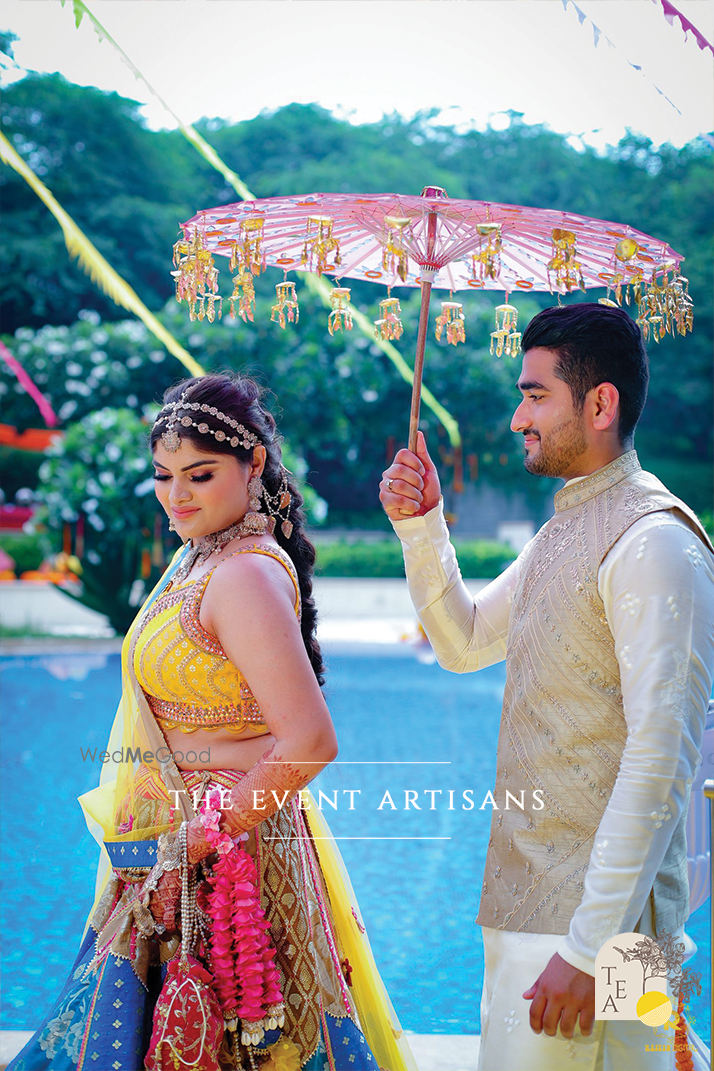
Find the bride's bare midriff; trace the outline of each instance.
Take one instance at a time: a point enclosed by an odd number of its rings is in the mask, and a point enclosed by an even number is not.
[[[247,772],[275,742],[274,736],[268,733],[258,736],[254,734],[244,737],[238,737],[226,730],[220,729],[216,731],[198,730],[192,733],[185,733],[177,728],[163,731],[165,738],[179,769],[186,770],[233,770]]]

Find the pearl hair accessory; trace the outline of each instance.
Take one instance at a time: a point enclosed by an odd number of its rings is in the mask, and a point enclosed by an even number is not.
[[[194,427],[202,434],[212,434],[219,443],[228,440],[230,446],[235,447],[241,446],[245,449],[251,449],[260,444],[260,439],[240,423],[214,407],[205,403],[194,403],[187,401],[188,392],[184,391],[177,402],[168,403],[164,406],[153,427],[166,423],[166,427],[161,436],[161,443],[168,452],[175,452],[180,448],[181,439],[176,426]],[[237,434],[230,436],[221,429],[213,429],[205,421],[195,421],[188,415],[178,416],[179,410],[190,410],[207,413],[231,427]]]

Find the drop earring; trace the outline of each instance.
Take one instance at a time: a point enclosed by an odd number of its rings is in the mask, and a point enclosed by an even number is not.
[[[250,510],[258,513],[261,509],[261,500],[265,492],[265,489],[261,477],[255,474],[250,480],[248,484],[249,506]]]

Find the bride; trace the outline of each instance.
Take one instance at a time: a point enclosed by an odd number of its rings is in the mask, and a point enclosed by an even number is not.
[[[313,547],[305,536],[301,496],[284,466],[274,420],[260,403],[260,388],[246,376],[212,375],[183,381],[168,391],[150,436],[157,496],[183,544],[126,635],[122,651],[123,694],[109,740],[100,786],[80,799],[90,828],[102,846],[95,903],[76,962],[54,1008],[8,1070],[217,1071],[222,1068],[416,1071],[416,1067],[376,968],[347,873],[306,785],[338,754],[334,729],[321,690],[323,671],[312,591]]]

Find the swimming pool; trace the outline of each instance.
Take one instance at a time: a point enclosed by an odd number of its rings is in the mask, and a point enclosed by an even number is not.
[[[474,924],[492,807],[479,808],[494,781],[496,744],[505,670],[503,663],[475,674],[455,675],[419,661],[410,646],[369,653],[328,646],[328,700],[341,744],[339,758],[311,787],[323,792],[323,811],[345,858],[382,976],[404,1028],[419,1033],[478,1033],[483,958],[481,938]],[[93,896],[97,849],[87,831],[76,797],[96,785],[101,765],[80,753],[104,747],[120,692],[119,654],[90,653],[7,656],[1,659],[3,676],[2,842],[3,1030],[30,1029],[57,995],[75,955]],[[686,926],[700,948],[690,967],[703,973],[703,993],[691,1001],[698,1034],[708,1037],[708,901]]]

